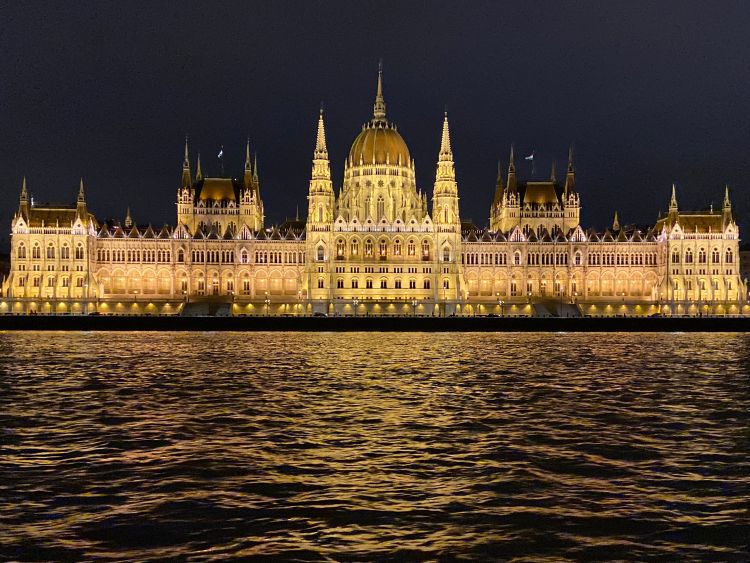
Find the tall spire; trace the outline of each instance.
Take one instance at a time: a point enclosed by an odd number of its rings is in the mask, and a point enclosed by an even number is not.
[[[243,179],[243,185],[245,189],[251,189],[253,185],[253,180],[252,165],[249,136],[246,143],[246,151],[244,168]]]
[[[557,180],[556,175],[556,161],[553,160],[551,168],[550,179],[551,182],[556,183]]]
[[[678,211],[678,207],[676,195],[676,186],[673,182],[672,187],[671,197],[669,205],[669,211],[670,213]]]
[[[373,120],[374,123],[386,123],[386,106],[383,94],[382,80],[383,70],[382,59],[379,63],[377,87],[374,105]]]
[[[439,161],[453,161],[453,157],[450,139],[448,116],[447,117],[447,110],[444,114],[444,119],[442,131],[441,144],[439,156]]]
[[[29,204],[29,199],[28,195],[26,178],[24,175],[22,182],[22,186],[20,195],[19,200],[19,205],[18,214],[26,220],[28,220]]]
[[[77,203],[80,204],[82,203],[85,204],[85,196],[83,179],[81,177],[80,181],[78,194],[77,199]]]
[[[20,202],[24,202],[28,201],[27,182],[25,175],[22,180],[22,187],[20,195]]]
[[[190,171],[189,155],[188,146],[188,140],[187,135],[185,139],[184,155],[181,184],[181,187],[192,187],[192,181]]]
[[[612,227],[613,231],[619,231],[621,228],[619,220],[618,212],[616,210],[614,213],[614,217]]]
[[[729,195],[729,190],[728,185],[725,185],[725,193],[723,205],[723,219],[724,229],[729,224],[733,222],[731,203]]]
[[[85,196],[83,179],[81,177],[80,181],[78,194],[77,199],[76,215],[82,220],[86,223],[87,212],[87,208],[85,200]]]
[[[124,222],[124,227],[128,229],[132,228],[133,224],[133,221],[131,215],[130,207],[129,206],[127,207],[126,216]]]
[[[502,166],[500,161],[498,160],[497,170],[496,185],[493,201],[494,206],[501,204],[504,188],[502,174]]]
[[[196,171],[196,182],[202,180],[203,178],[201,167],[200,154],[199,152],[197,156]]]
[[[260,189],[258,167],[257,152],[254,153],[253,167],[252,184],[256,197],[260,199]]]
[[[507,185],[507,191],[510,193],[517,193],[517,185],[515,165],[514,150],[514,145],[511,145],[510,151],[508,172]]]
[[[572,143],[569,149],[569,153],[568,162],[565,185],[564,190],[565,196],[575,192],[575,178],[574,155],[574,151]]]
[[[314,158],[327,160],[329,159],[326,140],[323,107],[321,106],[319,114],[318,126],[316,140],[316,145],[314,154]]]
[[[323,107],[321,106],[319,113],[316,137],[316,142],[313,157],[313,162],[310,187],[311,191],[327,191],[333,188],[329,185],[331,181],[330,165],[325,132],[324,113]]]

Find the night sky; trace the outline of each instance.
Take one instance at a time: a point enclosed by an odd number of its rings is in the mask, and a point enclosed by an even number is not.
[[[720,207],[725,182],[731,186],[734,209],[743,229],[750,226],[750,153],[750,6],[745,2],[568,3],[424,2],[241,2],[176,2],[12,3],[0,8],[0,156],[2,245],[5,249],[23,174],[36,201],[74,202],[80,175],[84,178],[89,206],[99,218],[123,218],[128,204],[137,223],[174,224],[184,138],[189,135],[193,170],[197,151],[201,152],[204,175],[218,174],[217,151],[224,145],[227,173],[241,174],[246,136],[258,153],[261,187],[268,223],[305,211],[318,108],[323,101],[335,186],[340,187],[344,159],[362,124],[371,117],[378,61],[382,57],[388,118],[397,123],[416,161],[418,187],[432,192],[444,107],[449,111],[463,216],[485,226],[499,158],[506,164],[512,141],[520,157],[536,149],[538,177],[547,176],[554,158],[562,175],[570,142],[574,143],[584,226],[607,227],[616,208],[623,223],[651,224],[668,203],[671,183],[676,181],[681,209]],[[518,159],[520,176],[529,177],[531,167]]]

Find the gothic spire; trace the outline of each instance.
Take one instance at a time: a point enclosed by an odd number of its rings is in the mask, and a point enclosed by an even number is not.
[[[130,207],[129,206],[127,207],[126,216],[124,222],[124,227],[128,229],[132,228],[133,224],[133,221],[131,215]]]
[[[495,194],[493,200],[493,205],[499,205],[502,200],[502,197],[504,189],[503,183],[502,172],[502,166],[500,161],[498,160],[496,184]]]
[[[22,187],[20,195],[20,202],[24,202],[28,201],[27,182],[26,178],[24,175],[22,182]]]
[[[506,188],[509,193],[517,193],[517,185],[515,165],[514,150],[514,145],[511,145],[509,160],[508,174],[507,183],[507,188]]]
[[[250,143],[249,136],[248,136],[246,144],[246,157],[244,167],[244,169],[246,172],[251,170],[251,160]]]
[[[621,228],[618,215],[618,211],[614,211],[614,217],[612,226],[612,230],[615,231],[619,231]]]
[[[185,139],[184,155],[182,175],[181,183],[181,187],[191,187],[192,183],[190,171],[189,155],[188,148],[188,140],[187,135]]]
[[[379,63],[377,86],[373,115],[373,123],[386,123],[386,106],[383,94],[382,80],[383,70],[382,59]]]
[[[80,181],[78,194],[77,199],[77,203],[80,204],[85,204],[85,196],[83,179],[81,177]]]
[[[80,218],[85,222],[87,214],[87,208],[85,200],[85,196],[83,179],[81,177],[80,181],[78,194],[77,199],[77,208],[76,215]]]
[[[325,131],[324,116],[324,112],[321,105],[319,116],[316,140],[316,145],[314,155],[314,159],[328,160],[328,154]]]
[[[453,161],[453,157],[450,139],[448,116],[447,117],[447,110],[444,114],[444,119],[442,131],[441,144],[439,155],[439,161]]]
[[[551,168],[550,179],[551,182],[556,183],[557,180],[556,175],[556,161],[553,160]]]
[[[564,192],[567,195],[571,193],[575,192],[575,176],[574,157],[573,144],[569,148],[569,153],[568,162],[565,185]]]
[[[670,202],[669,207],[669,211],[672,212],[676,212],[678,209],[678,207],[676,195],[676,186],[674,182],[672,185],[672,190]]]
[[[731,204],[728,185],[725,185],[725,193],[723,205],[724,210],[731,210]]]
[[[203,178],[201,167],[200,154],[199,152],[197,156],[196,171],[196,182],[202,180]]]
[[[253,170],[252,184],[254,188],[256,197],[260,198],[260,192],[259,177],[258,170],[257,151],[254,155]]]

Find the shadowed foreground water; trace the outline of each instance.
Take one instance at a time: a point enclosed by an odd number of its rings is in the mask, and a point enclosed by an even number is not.
[[[512,558],[747,559],[750,482],[750,392],[748,370],[750,336],[731,334],[560,334],[4,333],[0,335],[0,559],[153,559],[183,556],[201,560],[259,556],[301,560],[338,559]]]

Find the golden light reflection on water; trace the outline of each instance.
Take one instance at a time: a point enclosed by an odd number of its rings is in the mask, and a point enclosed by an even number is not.
[[[5,529],[0,558],[56,559],[182,557],[200,552],[207,558],[256,555],[307,558],[531,557],[616,558],[738,558],[746,542],[742,523],[750,486],[748,419],[748,336],[727,334],[444,334],[6,333],[0,335],[0,512]]]

